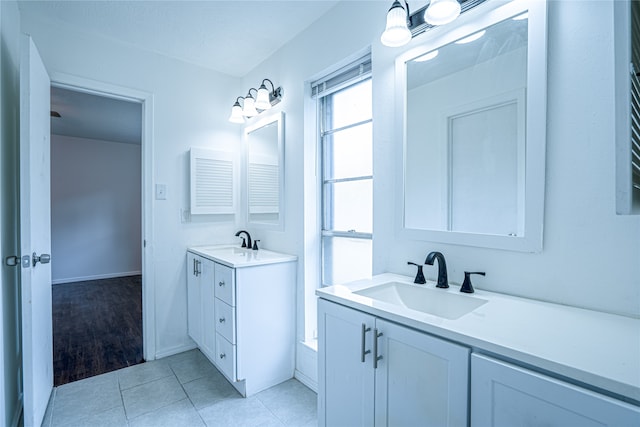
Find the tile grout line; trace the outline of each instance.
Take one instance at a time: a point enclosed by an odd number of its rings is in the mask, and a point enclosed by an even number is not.
[[[174,370],[171,364],[167,364],[173,373],[184,392],[186,396],[200,420],[201,420],[204,426],[208,426],[206,422],[202,417],[199,410],[196,408],[187,391],[184,387],[184,385],[180,380]],[[200,378],[198,378],[191,381],[195,381]]]

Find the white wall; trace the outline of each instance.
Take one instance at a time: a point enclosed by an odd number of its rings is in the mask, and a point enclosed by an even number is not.
[[[51,194],[52,256],[56,260],[52,265],[53,284],[69,282],[141,274],[141,150],[139,145],[52,135],[51,142]]]
[[[19,268],[4,266],[5,257],[19,254],[18,237],[15,225],[18,217],[17,157],[19,146],[19,59],[20,55],[19,22],[19,12],[15,1],[0,1],[0,238],[0,281],[2,300],[0,306],[0,337],[2,344],[0,359],[3,367],[0,376],[0,425],[13,426],[17,424],[21,409],[22,390],[21,349],[19,338],[20,331],[19,324],[20,308],[19,283],[18,278]]]
[[[192,245],[235,242],[233,235],[237,228],[236,220],[233,216],[194,218],[191,222],[181,223],[180,210],[189,208],[189,183],[188,151],[191,146],[237,151],[240,143],[240,131],[227,121],[231,103],[241,91],[238,79],[112,41],[72,31],[68,28],[40,22],[27,22],[23,17],[22,30],[30,33],[54,82],[63,74],[151,94],[153,113],[152,134],[150,140],[152,155],[151,182],[146,183],[145,191],[152,195],[155,183],[167,184],[167,200],[155,200],[148,208],[152,209],[151,221],[152,233],[145,236],[147,243],[145,250],[152,260],[151,264],[145,267],[143,282],[148,291],[154,293],[152,313],[143,313],[145,319],[154,319],[155,333],[154,337],[155,351],[150,357],[159,357],[191,348],[194,344],[187,335],[186,298],[186,248]]]

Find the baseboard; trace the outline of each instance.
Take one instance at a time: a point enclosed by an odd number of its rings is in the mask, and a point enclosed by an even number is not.
[[[304,342],[298,342],[297,344],[295,377],[297,379],[305,385],[316,392],[318,388],[317,369],[317,351],[310,345]]]
[[[295,378],[303,384],[312,390],[316,393],[318,392],[318,386],[317,381],[315,381],[303,373],[297,370],[295,370],[294,375]]]
[[[177,354],[195,349],[196,347],[195,343],[191,343],[173,347],[156,353],[156,359],[159,359]]]
[[[81,281],[96,280],[113,278],[131,276],[137,275],[141,275],[143,273],[140,271],[133,271],[129,272],[109,273],[106,274],[67,278],[57,279],[52,280],[52,285],[67,283],[79,282]]]

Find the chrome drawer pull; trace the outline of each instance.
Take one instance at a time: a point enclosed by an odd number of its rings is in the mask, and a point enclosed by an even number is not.
[[[225,353],[220,353],[219,357],[221,358],[219,359],[223,359],[227,356],[226,355]]]
[[[221,286],[219,287],[225,286],[225,282],[224,281],[220,281],[218,285]]]
[[[219,323],[223,323],[225,322],[225,318],[223,317],[221,318],[219,318]]]
[[[365,361],[365,355],[371,353],[371,350],[365,350],[366,342],[365,336],[367,332],[371,331],[371,328],[367,327],[365,323],[362,323],[361,342],[361,362],[364,363]]]
[[[374,369],[377,369],[378,365],[378,361],[382,359],[383,357],[384,356],[378,355],[378,338],[382,336],[384,334],[381,332],[379,333],[377,328],[375,329],[374,330],[374,341],[373,345],[374,351],[373,365]]]

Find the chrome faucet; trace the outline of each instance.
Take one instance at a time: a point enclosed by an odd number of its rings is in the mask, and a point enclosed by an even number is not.
[[[448,288],[448,278],[446,264],[444,256],[442,253],[434,251],[428,254],[424,264],[433,265],[435,259],[438,259],[438,275],[436,287],[441,288]]]
[[[246,243],[243,238],[243,242],[242,247],[246,247],[250,249],[252,248],[252,241],[249,232],[248,232],[244,230],[240,230],[234,235],[237,237],[238,237],[243,233],[246,235],[247,239]]]

